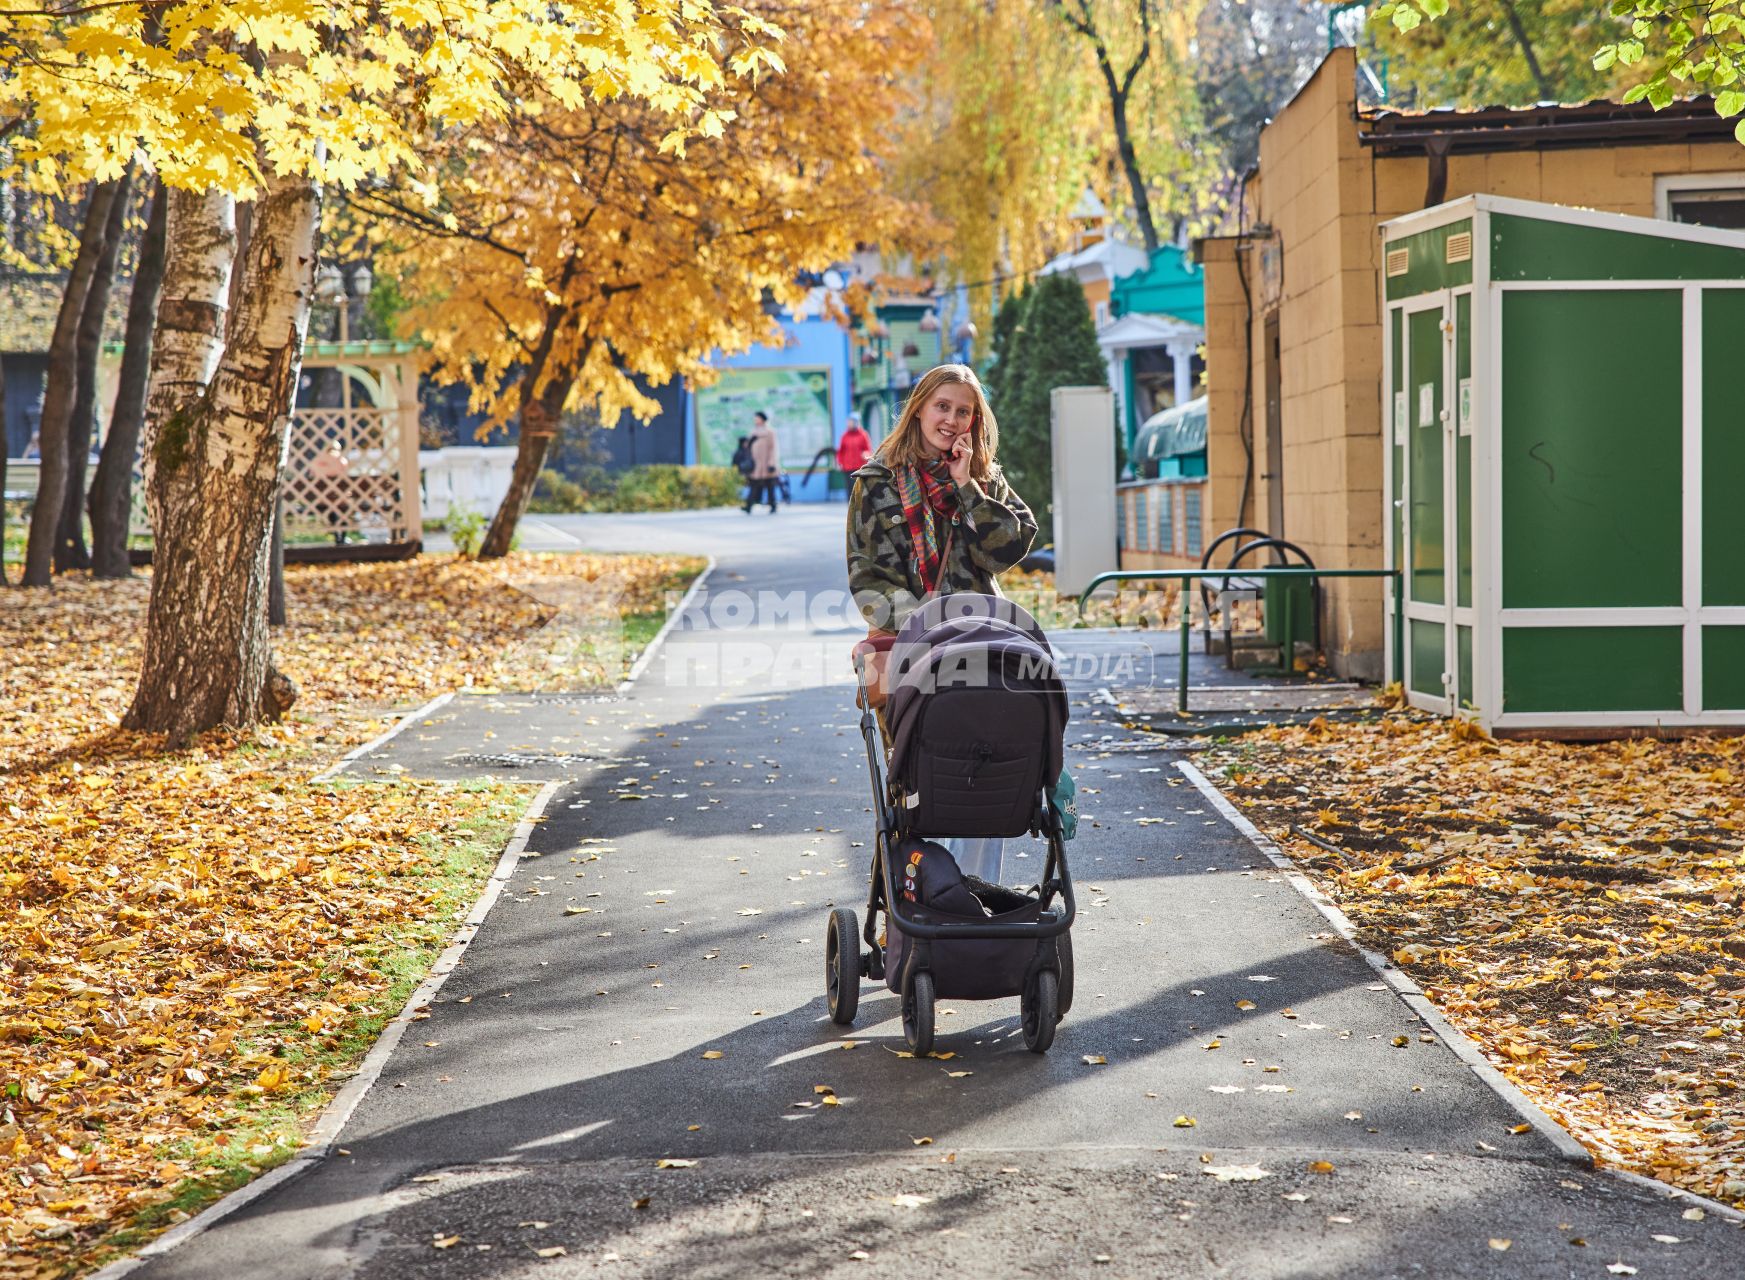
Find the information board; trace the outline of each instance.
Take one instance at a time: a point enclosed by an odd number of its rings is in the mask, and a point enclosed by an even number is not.
[[[791,367],[723,370],[716,384],[695,391],[695,411],[698,465],[729,466],[739,437],[751,434],[754,412],[766,412],[777,435],[780,461],[785,470],[803,470],[819,451],[834,444],[831,376],[829,366],[799,366]]]

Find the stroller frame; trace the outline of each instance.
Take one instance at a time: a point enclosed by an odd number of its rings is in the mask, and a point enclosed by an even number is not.
[[[907,833],[891,791],[881,729],[868,696],[866,659],[858,655],[855,661],[861,732],[866,749],[877,822],[865,924],[856,941],[855,912],[844,907],[833,910],[827,934],[826,965],[830,1013],[837,1025],[851,1025],[858,1006],[860,978],[885,979],[885,948],[879,943],[878,915],[909,939],[900,982],[904,1032],[914,1057],[930,1054],[934,1038],[933,941],[1034,939],[1037,945],[1024,975],[1021,997],[1023,1041],[1032,1052],[1043,1053],[1051,1046],[1056,1025],[1072,1005],[1073,970],[1069,931],[1076,916],[1076,901],[1065,851],[1062,822],[1044,787],[1038,797],[1039,826],[1032,831],[1046,838],[1045,866],[1036,890],[1040,917],[1033,922],[961,923],[923,920],[904,904],[897,890],[892,854],[895,843]]]

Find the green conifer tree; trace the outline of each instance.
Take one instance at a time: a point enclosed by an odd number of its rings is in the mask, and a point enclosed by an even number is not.
[[[990,359],[983,381],[996,415],[1000,415],[1000,402],[1010,391],[1008,375],[1012,370],[1011,358],[1016,332],[1021,321],[1024,303],[1024,291],[1015,288],[1002,299],[994,315]]]
[[[1108,386],[1108,368],[1096,339],[1095,324],[1081,286],[1071,274],[1056,274],[1043,277],[1023,295],[1021,313],[999,367],[999,397],[994,406],[1000,429],[999,457],[1007,478],[1036,514],[1040,528],[1038,546],[1052,539],[1052,498],[1051,393],[1055,388],[1069,386]]]

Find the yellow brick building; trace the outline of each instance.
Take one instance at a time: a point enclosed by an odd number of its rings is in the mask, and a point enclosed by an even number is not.
[[[1408,114],[1359,107],[1354,51],[1336,49],[1261,136],[1259,165],[1245,183],[1239,208],[1240,234],[1203,239],[1196,248],[1206,271],[1208,458],[1203,540],[1244,524],[1297,543],[1321,568],[1380,567],[1383,562],[1382,254],[1378,225],[1389,218],[1476,193],[1745,228],[1745,151],[1706,100],[1678,103],[1661,112],[1613,104]],[[1321,636],[1339,673],[1378,679],[1386,630],[1379,583],[1331,580],[1325,584]],[[1596,369],[1606,367],[1607,353],[1596,353]]]

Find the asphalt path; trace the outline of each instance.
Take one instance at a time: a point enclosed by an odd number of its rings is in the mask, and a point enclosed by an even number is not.
[[[1175,756],[1112,725],[1095,662],[1076,677],[1068,762],[1081,786],[1076,1002],[1047,1057],[1023,1050],[1015,1001],[941,1002],[936,1058],[906,1058],[895,997],[868,983],[854,1028],[833,1027],[824,1009],[822,954],[828,908],[863,905],[872,832],[865,761],[845,678],[854,625],[820,604],[840,583],[841,509],[657,518],[600,517],[566,525],[579,547],[701,551],[716,556],[716,572],[634,686],[620,695],[481,695],[458,698],[353,768],[564,779],[510,884],[426,1018],[411,1028],[325,1161],[135,1274],[153,1277],[850,1276],[877,1267],[974,1276],[1608,1276],[1745,1276],[1737,1228],[1682,1218],[1683,1204],[1561,1160],[1395,997],[1265,860],[1170,765]],[[1040,866],[1039,848],[1008,846],[1007,880]],[[1107,637],[1066,638],[1068,650],[1119,650]]]

